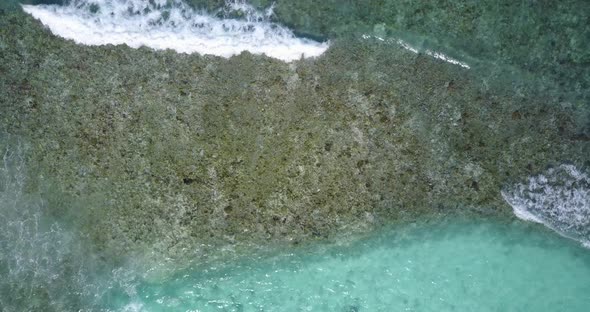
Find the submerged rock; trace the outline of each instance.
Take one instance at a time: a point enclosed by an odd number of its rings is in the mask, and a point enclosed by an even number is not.
[[[539,85],[552,92],[572,97],[582,95],[586,103],[590,97],[590,65],[590,25],[590,2],[582,0],[552,1],[515,1],[505,0],[469,1],[434,3],[428,0],[384,0],[350,1],[331,0],[318,2],[311,0],[294,1],[276,0],[273,5],[276,20],[299,32],[314,37],[332,38],[346,36],[352,32],[380,35],[387,34],[398,36],[421,48],[444,50],[456,57],[472,57],[488,63],[488,71],[495,65],[509,65],[536,76]],[[252,1],[261,6],[268,6],[270,1]],[[192,0],[194,4],[201,0]]]
[[[525,89],[491,87],[470,70],[378,40],[336,39],[329,50],[320,58],[287,63],[246,52],[228,59],[120,46],[86,47],[55,37],[31,18],[18,12],[0,17],[0,130],[19,136],[30,145],[28,190],[34,190],[52,182],[63,196],[88,204],[80,211],[57,200],[47,208],[57,215],[75,215],[78,226],[102,249],[119,255],[143,249],[173,257],[192,253],[203,254],[217,246],[302,241],[367,230],[385,223],[411,219],[422,215],[467,211],[490,215],[511,214],[499,193],[503,184],[542,169],[546,164],[567,161],[583,166],[590,154],[588,141],[576,139],[584,127],[576,116],[587,114],[582,106],[557,104]]]

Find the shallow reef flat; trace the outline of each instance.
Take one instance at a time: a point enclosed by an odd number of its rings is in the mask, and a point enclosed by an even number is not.
[[[0,19],[0,130],[25,142],[28,173],[26,192],[43,192],[49,212],[63,220],[69,219],[99,251],[117,255],[147,251],[173,258],[192,254],[208,254],[207,249],[278,243],[292,245],[371,230],[384,224],[430,216],[458,213],[512,218],[510,207],[503,200],[499,191],[506,185],[565,162],[584,168],[590,167],[590,145],[587,107],[579,102],[566,102],[520,85],[500,75],[491,79],[478,73],[386,42],[347,37],[333,40],[330,49],[321,57],[288,63],[244,52],[228,59],[122,46],[85,47],[54,36],[31,17],[19,12],[4,12]]]
[[[381,36],[394,35],[408,40],[415,45],[427,48],[443,47],[447,52],[453,51],[455,57],[463,58],[468,57],[489,61],[493,65],[510,65],[541,78],[544,88],[561,95],[582,96],[588,102],[590,86],[590,2],[581,0],[553,1],[549,0],[527,1],[496,0],[490,1],[469,0],[459,1],[403,0],[372,0],[356,1],[328,0],[319,2],[312,0],[291,1],[287,0],[252,0],[252,4],[260,8],[273,7],[274,19],[280,23],[288,26],[299,34],[313,38],[328,38],[345,37],[353,33],[374,33]],[[212,10],[224,7],[226,0],[189,0],[196,7]]]

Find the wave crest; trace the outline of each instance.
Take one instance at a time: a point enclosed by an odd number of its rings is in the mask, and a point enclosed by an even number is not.
[[[552,229],[562,235],[579,241],[585,246],[590,248],[590,177],[572,165],[561,165],[546,171],[542,174],[528,178],[528,183],[515,185],[502,191],[502,196],[512,207],[516,216],[524,220],[540,223]]]
[[[225,7],[215,15],[196,11],[180,0],[75,0],[66,5],[23,5],[23,10],[40,21],[56,35],[73,41],[79,44],[90,45],[125,44],[133,48],[144,46],[159,50],[171,49],[181,53],[189,53],[210,54],[225,57],[229,57],[247,51],[256,54],[262,54],[285,61],[291,61],[305,57],[313,57],[321,55],[329,47],[328,43],[322,43],[303,38],[296,37],[291,30],[270,21],[272,7],[264,12],[258,11],[243,1],[226,1]]]

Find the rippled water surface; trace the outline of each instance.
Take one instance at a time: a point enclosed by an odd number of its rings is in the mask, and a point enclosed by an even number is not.
[[[145,281],[135,286],[135,293],[129,296],[120,294],[110,297],[106,305],[115,310],[150,311],[586,311],[590,305],[590,252],[576,244],[542,229],[519,222],[508,224],[463,222],[456,221],[431,224],[413,225],[389,230],[347,246],[324,247],[279,254],[268,258],[250,259],[228,267],[211,267],[205,270],[189,270],[169,279]]]
[[[0,129],[0,312],[16,311],[590,311],[590,139],[588,26],[588,3],[583,1],[524,1],[518,6],[509,1],[450,1],[434,6],[425,1],[364,1],[170,0],[0,0],[0,18],[11,15],[6,32],[0,27],[0,110]],[[433,221],[431,216],[456,209],[462,217],[465,206],[491,218],[451,218]],[[347,238],[359,229],[373,229],[390,221],[388,226],[360,238]],[[396,218],[418,220],[423,212],[432,219],[395,225]],[[275,249],[267,241],[304,242]],[[238,257],[245,244],[256,251]],[[538,98],[549,103],[541,108]]]

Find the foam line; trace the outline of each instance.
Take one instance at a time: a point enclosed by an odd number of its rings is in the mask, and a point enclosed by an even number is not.
[[[515,215],[520,219],[540,223],[566,237],[574,239],[580,242],[586,247],[590,247],[590,177],[572,165],[563,165],[548,170],[543,174],[527,178],[529,183],[518,184],[503,190],[501,195],[512,207]]]
[[[226,13],[235,13],[244,17],[240,19],[221,18],[202,12],[198,12],[179,0],[170,1],[162,0],[143,1],[139,0],[76,0],[65,6],[49,5],[23,5],[24,11],[36,18],[56,35],[73,41],[79,44],[94,46],[112,44],[116,45],[125,44],[133,48],[144,46],[159,50],[171,49],[181,53],[190,53],[209,54],[224,57],[230,57],[248,51],[254,54],[262,54],[288,62],[305,57],[315,57],[321,55],[328,48],[329,44],[296,37],[289,29],[268,21],[272,11],[258,12],[243,1],[227,1],[225,9]]]
[[[434,58],[468,69],[472,68],[467,63],[457,60],[441,52],[435,51],[429,49],[421,50],[418,48],[401,39],[384,39],[383,37],[372,35],[365,34],[361,36],[364,40],[370,39],[374,39],[391,44],[395,43],[396,44],[407,50],[417,54],[419,53],[423,53],[430,56]]]

